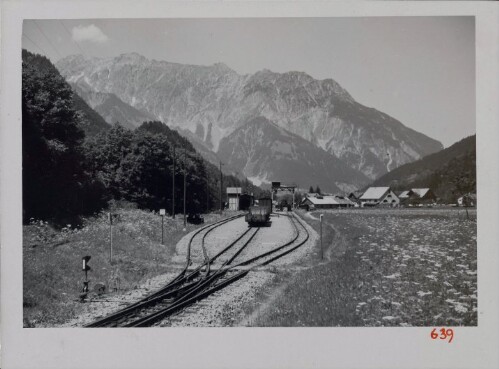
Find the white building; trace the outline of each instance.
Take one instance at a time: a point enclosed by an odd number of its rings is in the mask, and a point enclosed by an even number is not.
[[[400,205],[400,200],[391,189],[390,187],[369,187],[360,198],[361,207],[380,206],[394,207]]]
[[[227,187],[228,208],[230,210],[239,210],[240,206],[239,203],[240,197],[242,193],[242,188],[240,187]]]

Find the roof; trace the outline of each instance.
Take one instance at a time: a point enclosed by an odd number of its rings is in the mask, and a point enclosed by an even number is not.
[[[390,190],[390,187],[369,187],[366,191],[360,198],[362,200],[368,200],[372,199],[376,200],[381,199],[384,194]]]
[[[353,207],[354,203],[347,197],[341,196],[335,196],[334,198],[337,203],[339,204],[348,205],[352,205]]]
[[[354,196],[356,198],[360,198],[362,196],[363,192],[361,191],[355,191],[351,192],[348,196],[349,197]]]
[[[227,187],[227,194],[241,194],[242,192],[242,188],[240,187]]]
[[[354,203],[346,197],[340,196],[335,195],[335,196],[310,197],[306,197],[303,201],[310,200],[311,203],[315,205],[348,205],[353,205]]]
[[[411,190],[409,190],[401,192],[398,196],[400,198],[408,198],[410,196]]]
[[[428,188],[415,188],[411,190],[418,195],[420,197],[424,197],[430,189]]]
[[[326,196],[322,197],[307,197],[307,199],[315,205],[337,205],[339,204],[335,199],[333,196]]]

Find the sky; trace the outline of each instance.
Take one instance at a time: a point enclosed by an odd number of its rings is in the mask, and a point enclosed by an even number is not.
[[[23,27],[22,46],[28,50],[45,55],[54,61],[71,54],[83,54],[88,57],[113,57],[123,53],[136,52],[148,58],[188,64],[207,65],[222,62],[240,74],[249,74],[266,68],[275,72],[302,71],[317,79],[332,78],[345,88],[359,103],[383,111],[410,127],[442,142],[446,147],[476,132],[475,113],[475,28],[474,17],[361,17],[357,18],[300,18],[126,19],[44,20],[26,20]]]

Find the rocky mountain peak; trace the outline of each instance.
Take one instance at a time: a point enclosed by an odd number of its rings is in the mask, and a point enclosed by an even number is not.
[[[134,64],[143,63],[149,61],[149,60],[142,55],[138,53],[134,52],[129,52],[131,53],[125,53],[121,54],[115,58],[114,59],[116,63],[130,64]]]
[[[92,92],[112,94],[135,110],[125,109],[125,105],[115,106],[105,105],[108,119],[123,118],[125,111],[133,111],[138,120],[141,112],[180,130],[191,132],[207,149],[217,153],[222,140],[250,122],[252,118],[263,117],[284,132],[298,136],[354,169],[373,179],[397,167],[442,149],[441,143],[409,128],[390,116],[357,103],[341,85],[332,79],[317,80],[305,72],[297,71],[279,73],[264,69],[253,74],[240,75],[222,63],[206,66],[191,65],[149,60],[135,52],[108,59],[97,59],[83,60],[78,56],[63,59],[56,64],[65,79],[85,90],[89,99]]]

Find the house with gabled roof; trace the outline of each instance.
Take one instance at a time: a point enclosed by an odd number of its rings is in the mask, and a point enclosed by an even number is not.
[[[401,192],[398,196],[401,202],[401,204],[406,205],[413,206],[411,205],[428,204],[435,203],[437,199],[433,191],[429,188],[414,188],[409,190]]]
[[[369,187],[360,198],[361,207],[385,206],[386,207],[394,207],[399,205],[400,201],[396,194],[392,191],[390,187]]]

